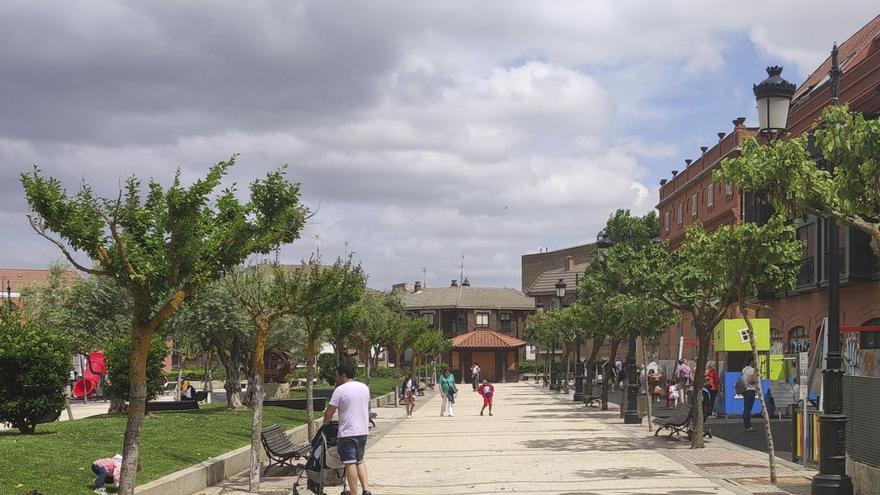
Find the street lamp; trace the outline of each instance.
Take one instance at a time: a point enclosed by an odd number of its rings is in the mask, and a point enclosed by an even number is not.
[[[10,305],[11,303],[11,294],[12,292],[10,282],[7,278],[6,290],[7,294],[7,300]]]
[[[602,370],[601,408],[601,410],[608,410],[608,376],[611,374],[609,368],[611,364],[610,359],[603,363]],[[601,266],[604,260],[602,250],[603,249],[610,247],[614,244],[604,230],[597,235],[596,248],[597,246],[597,258]]]
[[[781,77],[782,67],[778,66],[766,67],[768,77],[758,84],[753,86],[753,91],[756,98],[760,133],[770,138],[781,136],[785,132],[790,104],[795,91],[795,85],[787,81]]]
[[[824,393],[822,397],[823,410],[819,418],[820,431],[819,454],[819,473],[812,479],[811,490],[812,495],[851,495],[853,491],[852,479],[845,473],[846,447],[846,430],[847,418],[843,413],[843,376],[840,333],[839,266],[839,234],[836,220],[830,215],[827,219],[829,256],[828,271],[828,312],[826,365],[822,372]],[[838,105],[838,88],[841,72],[838,65],[838,50],[835,42],[831,54],[831,69],[829,73],[831,89],[831,105]],[[826,163],[826,168],[833,172],[833,165]]]
[[[564,281],[563,278],[559,278],[558,282],[555,284],[556,296],[558,300],[558,305],[557,307],[560,311],[562,308],[562,302],[565,295],[567,286]],[[557,372],[554,377],[553,383],[555,384],[557,393],[561,391],[561,384],[557,382],[559,374]],[[553,351],[555,355],[555,345]],[[569,379],[566,375],[565,380]],[[552,363],[551,365],[551,373],[552,371]]]
[[[575,386],[573,401],[577,402],[584,400],[584,391],[585,363],[582,362],[581,351],[582,344],[581,337],[581,332],[579,328],[577,332],[576,343]],[[577,299],[579,284],[579,272],[575,272],[575,298]]]

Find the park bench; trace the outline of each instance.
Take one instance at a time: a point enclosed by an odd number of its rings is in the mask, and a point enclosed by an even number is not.
[[[198,401],[194,400],[190,400],[186,401],[147,401],[145,410],[149,412],[164,411],[175,411],[198,410],[199,408]]]
[[[602,401],[601,396],[589,395],[585,395],[584,398],[585,405],[588,407],[599,407]]]
[[[375,420],[378,416],[378,414],[374,412],[370,412],[369,415],[369,419],[370,427],[376,427]]]
[[[778,381],[770,381],[769,394],[772,398],[777,416],[781,419],[783,410],[785,410],[786,416],[791,417],[791,408],[797,404],[796,390],[794,385],[786,382]]]
[[[274,465],[280,466],[287,465],[295,470],[302,469],[302,465],[294,465],[292,461],[308,456],[311,447],[308,443],[298,446],[293,445],[281,426],[277,424],[274,424],[261,430],[261,442],[267,454],[269,461],[263,472],[264,475]]]
[[[263,402],[264,406],[286,407],[291,409],[300,410],[305,410],[307,399],[268,399]],[[328,399],[315,397],[313,400],[314,411],[323,411],[326,407]]]
[[[667,418],[654,417],[654,422],[659,426],[654,436],[658,436],[659,432],[664,429],[669,430],[669,438],[680,433],[684,432],[690,440],[693,434],[693,423],[694,419],[692,403],[680,403],[675,408],[671,416]],[[703,435],[712,438],[713,436],[711,428],[707,427],[704,422],[704,431]]]

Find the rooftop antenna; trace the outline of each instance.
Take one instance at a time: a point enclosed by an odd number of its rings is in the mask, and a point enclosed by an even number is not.
[[[459,280],[462,281],[464,280],[464,254],[462,254],[461,259],[460,272],[460,276]]]
[[[280,256],[280,244],[276,247],[275,252],[275,265],[278,266],[280,262],[279,260]]]
[[[423,277],[422,282],[423,288],[427,288],[427,284],[426,273],[427,268],[426,267],[422,267]]]

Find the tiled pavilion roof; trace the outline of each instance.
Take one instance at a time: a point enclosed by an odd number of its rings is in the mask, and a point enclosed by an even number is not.
[[[511,349],[526,346],[526,342],[518,338],[492,331],[486,330],[477,330],[453,337],[451,340],[453,349],[473,348],[484,349]]]

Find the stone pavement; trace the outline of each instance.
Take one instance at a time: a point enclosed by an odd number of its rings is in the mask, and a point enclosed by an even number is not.
[[[616,410],[604,412],[573,403],[568,395],[550,394],[529,383],[496,384],[494,417],[480,416],[481,398],[465,385],[461,389],[453,418],[439,416],[440,397],[422,400],[413,418],[403,418],[403,409],[380,408],[381,421],[372,434],[367,453],[367,463],[374,495],[477,495],[502,493],[547,495],[729,495],[807,494],[810,472],[782,460],[778,467],[780,482],[774,487],[767,483],[766,455],[719,439],[708,440],[706,449],[690,450],[688,442],[653,436],[646,426],[624,426]],[[200,495],[244,493],[248,482],[243,476],[204,491]],[[289,493],[293,478],[264,478],[262,493]],[[339,489],[328,489],[327,494],[337,494]]]

